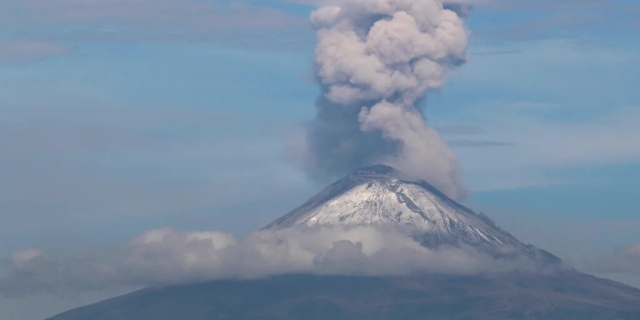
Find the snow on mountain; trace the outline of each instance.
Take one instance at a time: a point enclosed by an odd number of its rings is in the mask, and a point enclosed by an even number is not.
[[[524,246],[517,239],[498,227],[485,215],[476,213],[452,200],[429,184],[423,181],[413,181],[396,169],[382,165],[375,165],[357,171],[332,184],[298,208],[268,225],[263,229],[277,229],[300,225],[312,227],[322,225],[340,225],[348,227],[362,225],[395,225],[407,230],[427,244],[435,245],[444,244],[464,243],[475,246],[510,248],[518,248]]]

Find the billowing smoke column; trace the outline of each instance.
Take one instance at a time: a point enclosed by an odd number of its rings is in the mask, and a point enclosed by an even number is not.
[[[311,21],[317,30],[316,64],[318,81],[324,90],[317,103],[318,113],[308,132],[309,169],[316,174],[340,175],[369,164],[380,163],[391,165],[414,177],[426,180],[451,197],[460,198],[465,194],[458,179],[458,168],[455,154],[446,146],[435,130],[426,125],[420,106],[427,92],[442,87],[446,80],[448,70],[463,63],[466,58],[468,33],[462,18],[464,13],[460,6],[448,7],[440,0],[341,0],[319,8],[311,15]]]

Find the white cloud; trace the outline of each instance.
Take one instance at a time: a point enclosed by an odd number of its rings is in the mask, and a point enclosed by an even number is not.
[[[42,251],[35,249],[29,249],[16,252],[8,259],[4,261],[0,260],[0,275],[4,273],[4,277],[0,279],[0,295],[17,296],[23,296],[30,295],[42,292],[54,292],[58,283],[58,267],[57,263],[45,257]]]
[[[13,266],[19,268],[38,258],[38,257],[42,256],[43,252],[37,249],[26,249],[21,251],[15,252],[11,257],[11,262]]]
[[[10,265],[8,276],[0,280],[0,291],[9,296],[61,290],[101,290],[121,287],[180,284],[227,278],[258,278],[272,275],[306,273],[326,275],[406,275],[415,273],[472,274],[482,272],[499,272],[532,267],[527,260],[497,259],[468,247],[445,247],[437,249],[428,249],[394,228],[358,227],[346,229],[341,227],[324,227],[320,228],[296,228],[255,232],[241,238],[220,232],[181,232],[168,228],[145,232],[121,248],[114,254],[81,257],[59,262],[44,257],[40,251],[23,251],[14,255],[21,263]]]
[[[41,60],[53,56],[70,52],[71,49],[62,45],[53,42],[45,41],[9,41],[7,42],[0,42],[0,63],[20,63]]]

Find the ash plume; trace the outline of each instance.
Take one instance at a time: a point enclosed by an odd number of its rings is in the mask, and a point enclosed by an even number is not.
[[[436,131],[427,125],[422,108],[426,92],[440,88],[445,84],[449,70],[464,63],[469,36],[464,19],[468,11],[466,5],[445,3],[441,0],[344,0],[321,6],[311,14],[311,21],[317,32],[316,64],[318,81],[323,91],[316,104],[317,116],[309,126],[307,137],[307,168],[312,174],[336,176],[370,164],[381,163],[393,166],[416,178],[426,180],[454,199],[464,197],[464,189],[458,178],[459,170],[456,156],[442,140]]]

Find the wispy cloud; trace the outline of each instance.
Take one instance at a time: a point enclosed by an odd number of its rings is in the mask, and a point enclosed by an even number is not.
[[[9,41],[5,42],[0,42],[0,63],[22,63],[36,61],[57,55],[67,53],[72,51],[70,48],[50,41]]]
[[[612,114],[609,114],[589,123],[566,123],[562,124],[546,123],[539,121],[533,121],[528,124],[522,123],[520,131],[526,135],[522,137],[526,152],[543,162],[552,163],[581,164],[595,164],[623,162],[640,160],[640,129],[637,125],[640,120],[640,108],[633,107],[619,110]],[[512,128],[513,132],[517,134],[517,128]]]
[[[278,29],[284,31],[294,26],[298,27],[306,25],[305,19],[293,16],[275,8],[249,5],[241,2],[214,1],[142,0],[133,1],[111,0],[86,1],[82,0],[35,0],[15,1],[11,0],[0,3],[0,26],[42,36],[93,39],[102,40],[106,39],[117,40],[127,39],[144,40],[170,40],[220,35],[231,32],[253,31],[259,33],[271,29]]]
[[[507,14],[520,17],[520,19],[514,19],[507,23],[476,29],[476,35],[484,38],[513,41],[547,38],[588,38],[592,39],[605,29],[617,31],[617,36],[626,37],[633,36],[634,32],[631,22],[636,20],[633,12],[637,9],[637,2],[626,0],[576,0],[554,1],[545,0],[541,1],[527,0],[491,0],[478,5],[477,9],[485,13]],[[597,27],[598,32],[590,32],[592,27]]]
[[[98,106],[69,107],[25,107],[3,108],[0,130],[0,175],[4,177],[0,183],[0,232],[4,238],[10,237],[12,228],[35,231],[46,225],[57,227],[48,230],[58,234],[82,224],[86,226],[105,223],[127,216],[134,219],[151,215],[158,218],[190,213],[207,212],[209,219],[221,219],[230,206],[241,213],[258,203],[265,204],[276,203],[263,215],[294,206],[296,196],[305,196],[314,189],[297,171],[283,162],[288,125],[260,118],[232,116],[196,110]],[[226,224],[242,223],[244,230],[258,227],[262,218],[266,222],[271,216],[255,216],[245,224],[240,213],[233,219],[226,219]],[[21,232],[13,237],[24,237]]]
[[[478,115],[487,130],[481,141],[472,141],[468,139],[458,142],[454,141],[450,142],[460,156],[471,186],[483,189],[523,187],[533,185],[555,184],[561,181],[549,174],[554,170],[565,168],[619,164],[640,162],[640,129],[637,125],[640,121],[640,108],[632,107],[613,110],[604,115],[587,120],[548,121],[547,117],[535,114],[543,110],[534,109],[534,114],[510,107],[507,103],[503,108],[493,109],[487,108],[484,115]],[[479,152],[469,146],[509,146],[505,148],[493,148],[491,152]]]
[[[482,140],[450,140],[446,142],[451,146],[454,147],[483,148],[484,147],[501,147],[514,146],[515,144],[511,142],[498,141]]]
[[[441,134],[448,135],[461,135],[470,136],[479,135],[485,133],[485,130],[478,126],[459,124],[440,126],[435,129]]]
[[[218,29],[268,27],[284,27],[301,21],[277,9],[266,7],[255,7],[238,2],[232,3],[217,1],[195,1],[159,0],[155,1],[147,0],[130,1],[118,0],[99,0],[95,1],[73,0],[27,0],[23,1],[5,1],[2,7],[14,9],[9,12],[4,11],[2,24],[11,26],[26,23],[34,23],[42,25],[52,24],[112,23],[163,26],[211,31]]]
[[[528,101],[518,101],[520,102],[516,102],[509,104],[508,108],[519,109],[548,109],[552,108],[559,107],[559,105],[554,103],[536,102]]]
[[[504,141],[476,139],[450,139],[446,141],[449,146],[459,148],[475,148],[498,147],[514,146],[516,143]],[[459,125],[449,125],[441,126],[436,128],[439,133],[446,136],[476,136],[486,134],[486,130],[478,126],[457,124]]]

